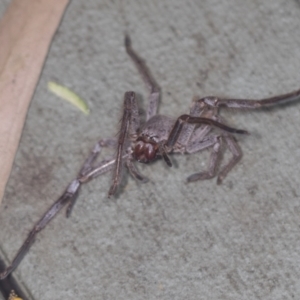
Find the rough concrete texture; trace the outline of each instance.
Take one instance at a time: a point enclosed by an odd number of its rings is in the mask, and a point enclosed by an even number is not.
[[[237,138],[244,153],[244,159],[228,176],[221,186],[217,186],[215,180],[186,184],[185,179],[188,175],[207,166],[208,152],[187,156],[175,156],[176,166],[170,169],[162,162],[140,167],[141,171],[152,179],[145,185],[138,184],[128,176],[118,197],[111,199],[106,198],[112,175],[107,174],[83,187],[70,220],[61,214],[42,232],[15,274],[26,287],[33,299],[228,299],[232,300],[271,299],[298,299],[300,294],[300,227],[299,178],[300,144],[298,129],[300,125],[300,103],[267,110],[242,113],[236,110],[223,114],[230,125],[249,130],[251,135]],[[56,35],[31,106],[0,214],[0,238],[2,255],[10,262],[32,226],[61,193],[77,172],[89,151],[100,137],[116,135],[122,110],[122,99],[124,91],[135,90],[146,102],[148,92],[133,64],[124,51],[124,31],[130,34],[135,48],[146,61],[163,90],[160,112],[174,116],[187,112],[193,96],[217,95],[221,96],[259,98],[288,92],[300,88],[300,1],[275,0],[271,1],[200,1],[194,0],[116,1],[104,0],[85,1],[73,0]],[[69,87],[86,99],[91,109],[91,114],[86,116],[47,91],[47,83],[51,79]]]

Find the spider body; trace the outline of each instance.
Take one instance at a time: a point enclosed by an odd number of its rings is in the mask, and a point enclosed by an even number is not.
[[[146,182],[147,180],[136,168],[134,162],[149,163],[161,157],[168,166],[172,166],[169,155],[173,153],[192,154],[210,148],[211,152],[207,170],[190,175],[187,179],[188,182],[213,178],[218,174],[217,183],[221,183],[230,170],[238,163],[242,156],[242,152],[233,134],[247,134],[247,131],[233,128],[225,125],[219,115],[219,108],[255,109],[263,107],[281,104],[291,101],[300,100],[300,90],[286,94],[260,100],[238,99],[223,99],[213,96],[195,99],[188,114],[180,115],[177,119],[158,114],[158,106],[160,99],[160,89],[142,58],[132,49],[130,39],[126,35],[125,42],[126,53],[131,57],[143,79],[150,91],[145,123],[141,125],[137,102],[133,91],[126,92],[124,96],[124,103],[123,114],[118,139],[110,138],[98,141],[83,165],[75,179],[73,179],[63,194],[45,213],[35,225],[13,260],[10,266],[0,273],[0,280],[5,278],[18,266],[33,243],[37,234],[54,218],[63,207],[67,205],[67,217],[70,214],[80,189],[81,185],[109,171],[113,170],[113,181],[108,193],[109,197],[115,194],[122,179],[122,170],[125,165],[132,176],[139,181]],[[226,145],[233,156],[222,169],[218,170],[219,162],[222,157],[222,144]],[[103,147],[110,147],[116,149],[116,155],[96,163],[97,158]]]
[[[166,116],[160,115],[155,115],[141,126],[135,146],[133,152],[133,158],[139,162],[143,163],[147,163],[151,162],[155,160],[160,156],[158,152],[159,148],[159,144],[165,140],[167,140],[168,136],[171,131],[174,124],[174,120]]]

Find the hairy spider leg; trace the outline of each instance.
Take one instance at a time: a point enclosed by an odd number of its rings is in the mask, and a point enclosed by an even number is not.
[[[198,100],[200,102],[202,102],[209,106],[216,107],[221,107],[245,109],[253,109],[272,106],[274,105],[283,104],[294,101],[300,99],[300,89],[289,93],[268,98],[266,98],[257,100],[253,99],[230,99],[220,98],[213,96],[205,97]]]
[[[129,172],[134,179],[139,181],[143,183],[145,183],[149,181],[149,179],[140,173],[133,162],[132,163],[132,159],[127,159],[126,162],[126,167],[128,168]]]
[[[144,60],[134,51],[131,45],[131,41],[129,36],[127,34],[125,37],[125,46],[127,54],[128,54],[136,66],[143,80],[147,86],[149,90],[150,93],[148,101],[148,107],[146,115],[146,121],[147,121],[151,118],[158,113],[158,107],[160,100],[161,90],[159,86],[152,75]]]
[[[123,115],[117,145],[117,151],[115,167],[113,174],[113,181],[108,193],[108,197],[114,195],[120,183],[122,172],[123,162],[122,158],[123,154],[126,144],[129,140],[129,136],[137,136],[137,130],[139,126],[139,120],[138,109],[135,97],[135,93],[131,91],[124,93],[124,104]]]
[[[226,125],[212,119],[200,117],[195,117],[186,114],[179,116],[174,125],[166,142],[165,146],[170,149],[172,149],[177,141],[182,131],[184,123],[197,124],[205,124],[219,128],[225,131],[227,131],[231,133],[243,134],[247,134],[249,133],[245,130],[238,129],[230,127]]]
[[[218,183],[221,183],[222,180],[230,170],[241,158],[242,154],[237,144],[234,140],[229,134],[225,133],[218,136],[211,136],[207,139],[204,139],[205,135],[208,133],[209,129],[205,127],[200,127],[201,131],[197,131],[203,135],[202,136],[198,135],[198,143],[194,144],[194,146],[188,145],[187,151],[189,150],[190,153],[199,151],[209,147],[212,147],[211,157],[210,158],[208,171],[194,174],[188,177],[186,181],[190,182],[198,180],[210,179],[216,175],[216,168],[221,154],[220,150],[221,146],[221,139],[225,139],[227,143],[229,150],[233,153],[233,157],[228,164],[224,167],[220,173],[222,177],[218,176]],[[248,132],[244,130],[232,128],[219,122],[209,118],[198,117],[194,117],[189,115],[181,115],[176,121],[172,130],[166,142],[165,147],[171,151],[174,147],[186,123],[193,124],[204,124],[216,127],[228,132],[232,133],[243,134],[248,134]]]
[[[89,156],[85,161],[83,165],[78,174],[78,178],[85,178],[85,176],[89,174],[91,170],[95,169],[95,167],[93,167],[93,165],[100,153],[103,147],[115,148],[118,141],[114,138],[108,138],[106,139],[102,139],[97,142],[94,147]],[[77,197],[78,196],[75,196],[71,198],[66,211],[66,217],[70,217],[72,211],[76,201]],[[103,162],[101,162],[101,167],[103,164]],[[112,159],[108,160],[111,161]]]
[[[92,163],[93,163],[100,152],[102,147],[111,146],[114,144],[113,139],[107,139],[105,140],[101,140],[97,143],[84,163],[78,174],[78,177],[71,182],[60,198],[53,204],[50,207],[35,225],[28,235],[25,241],[17,253],[10,266],[9,266],[4,270],[0,273],[0,280],[6,278],[9,274],[15,270],[22,260],[32,245],[35,239],[36,235],[46,227],[50,222],[60,211],[65,205],[69,204],[67,211],[67,216],[69,216],[71,209],[74,204],[72,199],[77,196],[81,185],[113,169],[116,159],[108,159],[104,160],[92,167]],[[122,159],[128,159],[128,154],[124,154]]]
[[[217,184],[221,184],[223,180],[230,171],[242,158],[242,151],[234,137],[230,134],[214,135],[205,138],[206,134],[202,132],[199,127],[194,134],[194,136],[187,146],[187,153],[194,153],[212,146],[212,150],[209,162],[209,166],[207,171],[193,174],[188,177],[186,181],[190,182],[200,180],[213,178],[217,172],[217,166],[220,160],[222,153],[220,152],[222,140],[225,140],[228,148],[233,155],[232,159],[227,163],[219,173]],[[300,98],[300,90],[298,90],[293,92],[273,97],[258,100],[244,99],[224,99],[212,96],[202,98],[196,101],[195,104],[203,109],[210,107],[216,109],[220,107],[247,109],[253,109],[288,103],[289,102],[294,101]],[[216,115],[217,117],[218,112],[217,110]]]

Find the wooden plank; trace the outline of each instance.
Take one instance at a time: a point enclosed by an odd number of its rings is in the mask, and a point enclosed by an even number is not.
[[[0,24],[0,129],[0,203],[3,196],[4,190],[8,179],[20,138],[28,107],[34,92],[37,83],[53,36],[59,24],[69,0],[13,0],[9,6]]]

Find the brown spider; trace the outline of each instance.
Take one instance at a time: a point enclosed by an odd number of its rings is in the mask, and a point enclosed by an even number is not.
[[[125,49],[138,69],[150,91],[149,102],[146,115],[146,120],[145,124],[140,124],[139,113],[134,91],[125,92],[123,115],[118,139],[111,138],[100,140],[95,146],[90,155],[84,163],[76,178],[72,181],[59,199],[52,205],[35,225],[24,242],[10,266],[0,273],[0,280],[6,278],[19,264],[34,241],[35,237],[57,214],[67,203],[67,218],[70,214],[81,185],[102,174],[113,169],[113,182],[108,193],[109,197],[115,194],[120,183],[122,170],[124,164],[135,179],[146,183],[147,178],[140,174],[133,163],[134,160],[143,163],[148,163],[162,157],[168,166],[173,166],[168,154],[175,153],[194,153],[207,148],[211,148],[208,170],[190,175],[187,179],[188,182],[213,178],[217,173],[217,168],[221,155],[221,144],[225,143],[233,156],[229,162],[218,173],[217,183],[220,184],[229,171],[235,166],[242,157],[242,153],[232,133],[241,134],[247,134],[247,131],[229,127],[220,122],[218,107],[238,108],[249,109],[270,106],[300,99],[300,90],[287,94],[260,100],[236,99],[223,99],[211,96],[199,99],[194,101],[189,114],[180,115],[177,119],[157,114],[160,97],[160,88],[152,76],[144,61],[132,48],[130,38],[125,36]],[[97,157],[100,153],[102,147],[111,147],[116,148],[116,156],[111,159],[102,161],[98,164],[94,164]],[[220,130],[216,132],[211,131],[216,128]]]

